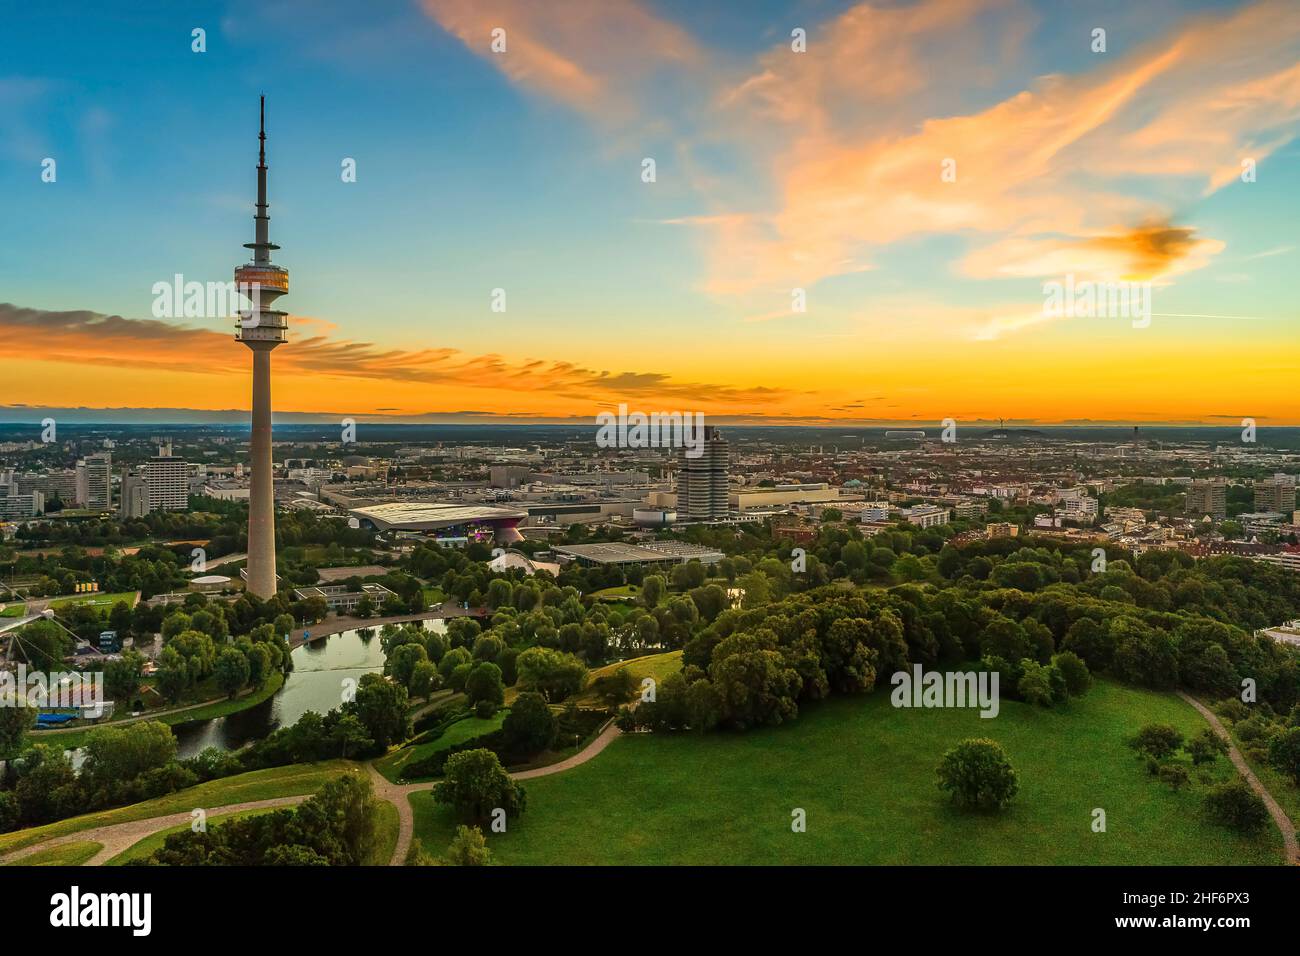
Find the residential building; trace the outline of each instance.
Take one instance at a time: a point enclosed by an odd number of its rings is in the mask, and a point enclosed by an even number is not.
[[[1297,482],[1296,476],[1278,473],[1271,478],[1257,481],[1254,487],[1254,507],[1257,512],[1273,512],[1288,513],[1295,510]]]
[[[30,518],[44,513],[45,497],[40,491],[34,491],[26,494],[0,494],[0,518]]]
[[[1193,479],[1186,494],[1185,513],[1201,516],[1207,515],[1215,519],[1222,519],[1226,517],[1226,479],[1221,477],[1202,479]]]
[[[160,448],[159,454],[144,464],[144,480],[147,488],[148,511],[186,511],[189,506],[189,469],[187,461],[172,456],[170,444]]]
[[[930,505],[923,504],[908,508],[902,509],[902,516],[910,523],[925,528],[947,524],[950,516],[948,509]]]
[[[102,452],[90,455],[77,463],[76,472],[77,489],[76,504],[88,510],[104,512],[111,510],[111,452]]]

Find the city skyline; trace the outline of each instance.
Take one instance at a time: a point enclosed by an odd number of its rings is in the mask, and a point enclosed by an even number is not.
[[[1300,124],[1300,24],[1283,3],[1105,4],[1088,13],[1022,3],[767,3],[697,12],[684,3],[576,2],[539,14],[525,4],[432,0],[369,12],[329,3],[309,25],[289,5],[205,4],[193,10],[110,13],[71,3],[53,14],[67,30],[25,50],[37,15],[15,12],[0,83],[0,176],[12,216],[29,234],[0,263],[0,420],[38,420],[51,409],[139,409],[140,419],[241,409],[251,388],[246,356],[231,343],[227,317],[154,318],[155,282],[225,280],[230,245],[246,240],[252,179],[243,120],[255,95],[268,94],[276,128],[277,231],[301,289],[289,318],[291,348],[277,357],[276,420],[583,422],[624,401],[636,410],[700,410],[719,423],[1131,422],[1300,424],[1289,343],[1297,310],[1287,296],[1298,252],[1287,233],[1300,197],[1294,137]],[[1152,283],[1151,319],[1046,317],[1043,284],[1067,280]],[[131,62],[112,86],[98,80],[108,59]],[[1106,53],[1090,50],[1095,27],[1106,28]],[[791,49],[794,29],[807,30],[806,53]],[[44,159],[57,160],[57,180],[41,181]],[[192,29],[205,29],[205,52],[192,51]],[[58,81],[41,62],[53,56],[65,65]],[[490,49],[496,27],[506,30],[505,52]],[[283,62],[274,78],[256,69],[266,59]],[[506,292],[506,312],[490,310],[496,288]],[[1244,158],[1255,160],[1254,182],[1240,178]],[[655,159],[655,181],[643,182],[644,159]],[[355,160],[356,182],[339,176]]]

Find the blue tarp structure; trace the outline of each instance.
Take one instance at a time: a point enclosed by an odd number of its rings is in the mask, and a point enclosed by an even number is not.
[[[37,727],[62,724],[75,719],[77,715],[71,714],[41,713],[37,715]]]

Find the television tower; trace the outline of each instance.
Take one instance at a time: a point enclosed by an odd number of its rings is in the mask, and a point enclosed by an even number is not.
[[[276,568],[272,461],[271,396],[271,350],[288,340],[286,312],[270,308],[280,296],[288,292],[288,271],[272,264],[270,252],[280,248],[269,241],[269,218],[267,214],[267,169],[265,161],[265,99],[262,95],[257,174],[258,192],[255,218],[255,241],[244,246],[253,251],[253,261],[237,268],[233,274],[241,292],[249,298],[253,306],[238,322],[235,338],[253,352],[253,384],[250,450],[251,481],[249,503],[247,578],[246,589],[264,600],[276,593]]]

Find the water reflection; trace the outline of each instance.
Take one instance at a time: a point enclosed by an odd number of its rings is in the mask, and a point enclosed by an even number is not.
[[[294,669],[279,692],[259,705],[225,717],[176,725],[172,728],[178,740],[178,755],[183,758],[193,756],[209,746],[233,751],[282,727],[290,726],[309,710],[324,713],[341,705],[344,681],[349,678],[357,682],[366,673],[382,671],[385,657],[379,637],[379,628],[374,628],[368,640],[355,630],[342,632],[292,651]],[[425,629],[444,633],[446,624],[440,619],[423,621]]]

